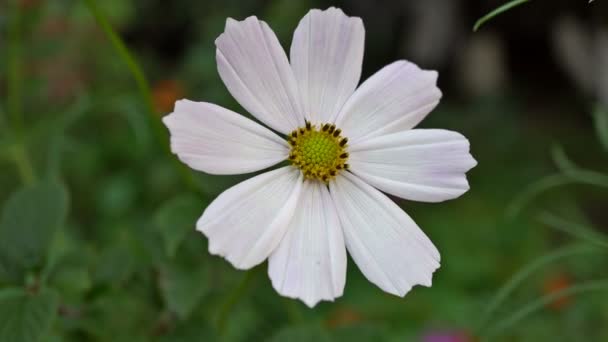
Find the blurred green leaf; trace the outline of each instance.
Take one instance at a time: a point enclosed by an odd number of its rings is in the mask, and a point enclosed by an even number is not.
[[[58,301],[56,295],[52,292],[44,290],[36,294],[32,294],[16,288],[8,288],[0,290],[0,341],[13,342],[32,342],[39,341],[46,333],[49,329],[56,315],[57,311]]]
[[[175,313],[182,319],[187,318],[193,310],[199,303],[201,298],[206,294],[209,289],[209,278],[208,280],[206,269],[200,265],[194,266],[177,265],[173,264],[165,267],[161,274],[160,285],[164,301],[171,312]]]
[[[135,262],[132,250],[128,247],[126,242],[121,241],[114,245],[110,246],[103,250],[97,261],[97,266],[94,275],[94,283],[101,283],[118,284],[126,281],[133,275]]]
[[[83,295],[87,291],[92,288],[92,280],[89,271],[84,267],[80,267],[76,265],[71,265],[68,267],[62,267],[55,273],[52,279],[52,286],[62,293],[63,296],[75,298]]]
[[[188,233],[194,231],[198,217],[202,214],[202,209],[206,206],[206,202],[199,199],[192,195],[181,195],[170,200],[161,206],[155,217],[155,223],[158,230],[163,239],[166,252],[170,257],[174,256],[180,244],[184,239]]]
[[[64,224],[67,215],[68,205],[68,194],[66,189],[61,185],[53,183],[41,183],[20,190],[13,194],[8,200],[3,209],[0,224],[0,277],[7,277],[16,282],[22,281],[26,271],[42,264],[47,254],[48,248],[57,229]]]
[[[337,342],[341,341],[350,342],[357,342],[372,341],[379,342],[388,341],[389,339],[386,329],[375,325],[363,323],[365,324],[359,324],[340,327],[332,331],[332,340]]]
[[[331,340],[329,333],[319,326],[315,325],[302,325],[298,326],[289,326],[282,329],[277,332],[270,340],[272,342],[283,342],[287,341],[292,342],[330,342]]]
[[[150,333],[152,332],[158,316],[157,309],[154,305],[143,288],[133,289],[129,291],[125,288],[115,288],[110,291],[102,293],[94,299],[87,302],[87,309],[85,314],[82,319],[82,328],[89,336],[93,337],[92,341],[106,341],[127,342],[150,341]]]
[[[593,113],[594,125],[597,135],[604,150],[608,151],[608,109],[604,108],[600,106],[597,106]]]

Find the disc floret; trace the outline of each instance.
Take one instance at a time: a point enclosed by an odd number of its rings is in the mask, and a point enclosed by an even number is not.
[[[301,169],[306,179],[315,179],[326,182],[335,177],[340,170],[348,168],[347,160],[348,158],[347,146],[348,138],[341,136],[341,130],[337,128],[334,124],[322,124],[319,128],[307,121],[305,126],[295,130],[290,134],[288,139],[292,148],[288,159],[296,166]]]

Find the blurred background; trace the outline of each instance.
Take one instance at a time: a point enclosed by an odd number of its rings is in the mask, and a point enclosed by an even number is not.
[[[475,21],[504,1],[432,0],[353,1],[236,0],[206,1],[116,0],[12,0],[0,2],[0,202],[3,208],[0,220],[0,341],[423,341],[427,342],[504,341],[608,341],[608,210],[608,2],[601,0],[532,1],[502,14],[472,33]],[[299,20],[310,8],[340,7],[349,15],[362,17],[367,32],[362,80],[395,59],[408,59],[427,69],[438,69],[443,101],[421,126],[456,130],[467,136],[479,165],[468,174],[472,190],[457,200],[438,204],[397,201],[413,217],[440,250],[443,262],[430,288],[417,287],[403,299],[386,294],[366,280],[350,260],[344,297],[309,309],[300,302],[280,297],[271,287],[264,264],[247,273],[233,269],[224,259],[208,254],[206,238],[194,231],[194,223],[208,203],[226,188],[250,176],[211,176],[184,168],[168,152],[168,133],[160,123],[161,117],[172,110],[174,101],[183,98],[212,102],[244,114],[223,85],[216,71],[214,39],[222,32],[227,17],[242,19],[253,14],[269,23],[287,49]]]

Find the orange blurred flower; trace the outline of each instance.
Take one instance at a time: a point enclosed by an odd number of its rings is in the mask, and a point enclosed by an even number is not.
[[[572,279],[568,274],[564,273],[559,273],[545,279],[543,286],[542,291],[544,295],[549,295],[554,294],[570,287],[572,283]],[[562,309],[569,304],[571,300],[571,296],[561,296],[550,303],[548,307],[553,310],[558,310]]]
[[[31,9],[39,6],[42,5],[43,0],[19,0],[18,3],[19,6],[24,9]]]
[[[181,83],[176,80],[168,79],[157,82],[154,86],[152,90],[155,109],[162,114],[164,114],[172,111],[176,101],[184,97],[185,93],[184,89]]]
[[[363,320],[363,316],[358,312],[350,308],[344,307],[339,307],[330,314],[326,321],[326,325],[330,328],[335,328],[355,324]]]

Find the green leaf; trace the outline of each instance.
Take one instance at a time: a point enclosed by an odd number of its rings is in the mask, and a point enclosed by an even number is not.
[[[22,281],[27,271],[42,264],[47,254],[49,246],[56,231],[66,220],[68,205],[68,195],[66,189],[62,185],[51,183],[41,183],[20,190],[12,195],[4,206],[0,223],[0,278],[5,277],[17,282]]]
[[[201,299],[208,291],[209,278],[205,268],[200,266],[168,265],[161,274],[160,285],[164,301],[170,311],[175,313],[182,319],[186,319],[199,303]]]
[[[495,9],[481,18],[476,22],[474,26],[473,31],[477,31],[482,25],[496,16],[509,10],[517,6],[518,6],[523,4],[531,0],[513,0]]]
[[[155,217],[155,223],[157,228],[163,239],[166,252],[170,257],[174,256],[179,246],[189,232],[194,231],[197,219],[201,215],[206,202],[199,199],[192,195],[184,195],[173,198],[160,208]]]
[[[296,342],[328,342],[332,340],[329,335],[322,327],[314,325],[301,325],[299,326],[289,326],[280,330],[272,337],[271,342],[281,342],[285,341]]]
[[[57,313],[58,300],[55,294],[49,291],[43,291],[37,294],[31,294],[16,288],[7,288],[0,291],[0,341],[21,342],[39,341],[49,329]]]
[[[380,342],[389,340],[388,334],[385,329],[379,326],[363,323],[365,324],[359,324],[340,327],[332,331],[332,336],[334,341],[350,341],[355,342],[362,341],[376,341]]]

